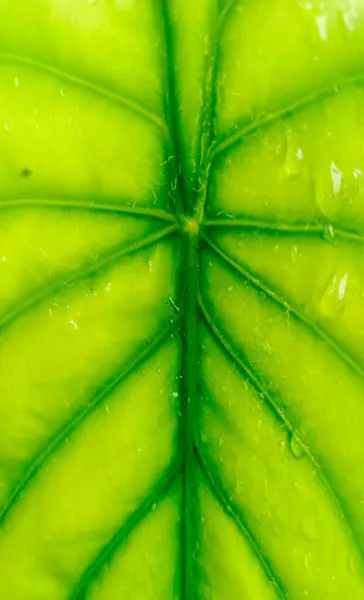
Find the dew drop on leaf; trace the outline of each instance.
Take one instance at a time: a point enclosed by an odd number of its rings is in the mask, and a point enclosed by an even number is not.
[[[298,440],[294,434],[292,434],[289,442],[290,448],[293,455],[295,459],[300,459],[304,457],[306,453],[305,450]]]
[[[327,224],[329,225],[326,225],[323,231],[322,238],[323,236],[324,241],[326,241],[330,243],[334,243],[335,239],[335,234],[333,226],[331,224]]]
[[[348,569],[350,573],[355,574],[358,572],[358,558],[352,553],[348,555]]]
[[[328,317],[333,318],[338,317],[343,311],[345,307],[345,297],[348,279],[348,274],[347,272],[341,275],[334,273],[327,285],[321,300],[320,307],[322,314]]]
[[[331,162],[330,170],[333,189],[333,193],[336,195],[337,194],[341,191],[342,184],[343,174],[342,172],[334,162]]]
[[[326,42],[328,39],[327,17],[325,14],[324,14],[320,15],[317,15],[315,18],[316,23],[319,35],[321,39],[321,40]]]
[[[290,258],[292,263],[296,263],[297,262],[298,254],[298,247],[295,245],[291,247],[290,252]]]
[[[288,131],[286,136],[285,151],[283,158],[283,162],[282,167],[280,173],[281,178],[284,179],[293,178],[298,176],[301,174],[302,168],[303,150],[298,146],[296,142],[292,137],[291,131]]]

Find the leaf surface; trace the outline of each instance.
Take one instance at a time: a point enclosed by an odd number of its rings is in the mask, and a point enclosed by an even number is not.
[[[364,216],[363,205],[364,157],[364,3],[360,0],[254,0],[30,0],[0,1],[0,408],[0,598],[12,600],[305,600],[361,600],[364,596],[364,325]]]

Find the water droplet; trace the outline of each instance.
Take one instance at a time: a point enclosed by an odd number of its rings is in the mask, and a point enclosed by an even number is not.
[[[305,450],[294,434],[292,434],[289,441],[291,451],[294,457],[299,460],[300,459],[304,457],[306,453]]]
[[[352,2],[350,2],[345,9],[339,12],[338,15],[339,22],[339,26],[344,37],[347,37],[355,31],[358,14],[356,8]]]
[[[339,283],[338,290],[338,297],[339,301],[342,301],[344,298],[346,290],[348,277],[348,273],[345,273],[345,274],[342,278]]]
[[[280,173],[281,177],[284,179],[295,177],[301,174],[302,168],[303,152],[302,148],[298,147],[292,136],[291,130],[287,130],[285,140],[285,151],[283,155],[283,164]]]
[[[335,234],[333,226],[330,224],[324,227],[324,228],[322,236],[324,240],[330,243],[336,242],[335,241]]]
[[[156,502],[155,504],[154,502],[152,505],[152,511],[155,512],[156,512],[157,506]]]
[[[348,557],[348,567],[349,571],[353,574],[356,574],[358,571],[357,557],[355,555],[351,554],[349,554]]]
[[[298,247],[295,245],[291,247],[290,252],[290,258],[292,263],[296,263],[297,262],[298,254]]]
[[[75,330],[78,330],[78,326],[76,322],[74,321],[76,320],[70,319],[69,318],[69,322]]]
[[[267,353],[270,357],[271,356],[274,354],[274,350],[271,345],[268,341],[267,341],[263,343],[263,348]]]
[[[339,277],[338,273],[334,273],[327,286],[321,299],[320,307],[323,314],[328,317],[333,318],[339,316],[345,308],[345,296],[347,288],[348,276],[347,272],[340,276]]]
[[[298,4],[300,8],[301,8],[309,12],[313,10],[314,9],[314,5],[313,2],[307,1],[300,1]]]
[[[333,190],[334,194],[338,194],[340,192],[342,183],[343,175],[342,171],[340,170],[334,162],[331,162],[330,168],[331,178],[333,186]]]
[[[315,16],[315,19],[320,38],[324,41],[326,42],[328,38],[327,20],[327,16],[324,14],[319,15]]]

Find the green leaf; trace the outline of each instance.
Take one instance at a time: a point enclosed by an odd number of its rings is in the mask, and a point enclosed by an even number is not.
[[[364,183],[364,0],[0,0],[0,599],[9,600],[361,600],[364,596]]]

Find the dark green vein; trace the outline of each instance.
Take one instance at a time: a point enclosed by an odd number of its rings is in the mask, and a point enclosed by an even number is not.
[[[203,226],[206,228],[217,228],[250,230],[254,230],[278,234],[318,234],[325,236],[333,241],[337,238],[342,238],[346,240],[353,241],[357,243],[364,244],[364,235],[327,223],[278,223],[267,221],[240,218],[222,219],[217,218],[204,221]]]
[[[173,233],[178,229],[178,225],[172,225],[150,235],[143,239],[128,246],[118,246],[102,256],[91,265],[83,266],[75,272],[66,281],[63,274],[62,280],[50,285],[37,290],[35,294],[20,302],[1,317],[0,324],[0,334],[16,320],[46,299],[61,292],[68,287],[88,278],[89,276],[101,271],[105,268],[109,267],[120,259],[154,244]]]
[[[219,19],[220,23],[220,28],[225,28],[227,25],[227,20],[229,19],[232,12],[234,8],[238,7],[239,0],[226,0],[224,6],[221,11]]]
[[[227,355],[239,369],[243,376],[257,393],[258,397],[262,399],[266,407],[276,420],[278,424],[284,428],[289,437],[294,436],[297,442],[303,449],[314,470],[318,475],[321,481],[322,486],[330,496],[333,503],[336,508],[348,535],[356,546],[362,561],[364,564],[364,557],[361,538],[357,536],[356,530],[346,508],[345,502],[336,491],[330,479],[321,463],[317,460],[313,452],[307,444],[296,431],[283,408],[275,400],[273,396],[269,391],[266,385],[262,383],[261,379],[246,356],[242,357],[234,348],[232,344],[228,341],[214,321],[207,309],[201,297],[199,299],[199,307],[201,314],[204,319],[206,324],[214,337]]]
[[[256,290],[263,293],[264,295],[295,318],[306,327],[309,332],[315,337],[325,342],[332,351],[342,359],[344,363],[364,381],[364,369],[360,363],[351,355],[347,349],[339,344],[336,339],[294,305],[279,291],[274,290],[263,278],[254,274],[245,266],[236,262],[231,258],[205,234],[203,238],[205,242],[213,251],[218,256],[233,270],[238,273]]]
[[[196,362],[198,354],[197,335],[198,257],[198,231],[186,228],[183,242],[183,263],[185,270],[180,280],[179,299],[186,307],[186,314],[181,327],[182,343],[182,373],[180,394],[181,400],[180,408],[181,412],[180,447],[182,482],[181,531],[181,565],[180,594],[181,600],[192,600],[196,594],[196,584],[194,580],[194,559],[193,555],[194,539],[193,523],[194,517],[195,493],[193,483],[193,453],[195,417],[194,413],[197,399],[197,381]],[[169,0],[160,0],[162,27],[164,35],[167,70],[166,91],[166,107],[167,121],[170,131],[171,146],[168,150],[171,158],[169,162],[171,189],[178,219],[184,226],[189,210],[187,192],[187,183],[184,179],[186,171],[183,167],[181,120],[178,102],[178,89],[175,62],[176,53],[172,18],[170,11]]]
[[[121,364],[119,368],[119,372],[108,380],[97,394],[84,406],[77,412],[72,417],[50,440],[46,446],[32,461],[27,470],[25,477],[17,486],[12,493],[6,504],[0,513],[0,523],[3,523],[6,518],[19,499],[24,493],[40,470],[49,460],[55,453],[73,434],[79,430],[80,425],[102,405],[112,392],[154,354],[173,333],[176,329],[182,316],[178,316],[175,320],[148,342],[145,346],[127,365]]]
[[[184,236],[183,259],[185,274],[180,289],[181,302],[186,306],[186,313],[181,327],[182,339],[182,364],[181,395],[181,415],[180,451],[182,463],[182,504],[181,527],[181,600],[189,600],[196,597],[196,584],[194,580],[195,563],[193,554],[195,530],[194,524],[196,500],[193,479],[193,465],[194,461],[193,450],[195,442],[196,410],[198,399],[198,357],[199,353],[198,344],[198,288],[199,284],[198,269],[199,236],[193,233]]]
[[[259,131],[266,129],[280,120],[283,120],[290,116],[300,112],[313,105],[338,94],[338,90],[352,86],[358,85],[364,81],[364,75],[360,74],[352,77],[348,77],[337,83],[334,82],[329,86],[324,89],[313,91],[301,99],[272,113],[266,113],[263,117],[252,122],[244,123],[235,127],[232,132],[224,134],[213,146],[210,153],[210,161],[212,162],[218,157],[224,154],[241,143],[248,137]]]
[[[35,198],[24,199],[20,199],[0,201],[0,210],[29,207],[42,208],[61,208],[65,210],[80,210],[88,212],[113,213],[118,214],[124,214],[132,216],[144,216],[153,219],[172,222],[176,222],[175,215],[163,210],[134,205],[111,203],[88,200],[80,200]]]
[[[70,83],[75,86],[107,99],[121,106],[129,111],[134,113],[157,126],[162,130],[165,136],[167,133],[166,126],[162,119],[157,115],[139,102],[125,95],[106,88],[94,82],[83,79],[75,75],[56,68],[50,65],[24,57],[4,53],[0,53],[0,62],[15,63],[29,68],[35,70],[46,73],[56,78]]]
[[[165,88],[167,93],[165,95],[165,117],[169,133],[167,147],[167,155],[166,166],[169,174],[170,188],[170,193],[175,207],[177,219],[182,222],[187,208],[186,204],[187,200],[187,196],[186,191],[187,187],[184,178],[185,169],[183,169],[181,163],[183,154],[182,147],[183,147],[182,138],[180,112],[178,104],[178,95],[177,74],[175,64],[175,59],[176,51],[175,47],[174,30],[169,5],[169,0],[158,0],[159,4],[158,16],[163,35],[165,56],[165,62],[164,69],[166,73]]]
[[[291,425],[283,409],[277,404],[272,396],[263,388],[262,384],[247,359],[243,360],[239,354],[234,350],[231,344],[227,341],[225,336],[221,332],[210,315],[203,301],[201,295],[199,298],[199,309],[209,329],[230,358],[236,363],[247,379],[254,388],[260,397],[264,398],[269,406],[270,410],[274,413],[275,417],[287,430],[291,435],[294,431],[294,429]]]
[[[84,572],[78,582],[69,596],[69,600],[80,600],[86,598],[88,589],[101,573],[103,568],[110,563],[117,552],[128,540],[130,536],[133,532],[151,512],[153,505],[162,499],[173,484],[180,471],[180,466],[178,462],[161,475],[160,479],[140,505],[120,526],[110,540],[105,545]]]
[[[210,51],[206,53],[204,73],[203,90],[203,102],[199,122],[199,129],[198,144],[196,162],[196,168],[194,176],[194,192],[191,199],[192,205],[189,212],[194,215],[198,223],[202,222],[207,195],[207,183],[209,175],[209,164],[208,159],[212,142],[215,136],[215,125],[217,102],[217,79],[220,57],[220,44],[221,28],[225,22],[216,17],[216,26],[213,31],[209,42],[210,46]]]
[[[232,520],[240,534],[244,537],[260,564],[265,575],[269,581],[273,584],[278,597],[282,600],[288,600],[288,595],[284,587],[282,582],[274,571],[269,560],[264,553],[257,540],[248,526],[242,514],[241,510],[227,494],[224,489],[222,482],[217,480],[217,478],[213,476],[212,472],[208,467],[197,447],[195,447],[195,454],[197,461],[214,497],[223,510],[227,517]]]
[[[197,156],[194,186],[194,193],[192,199],[192,206],[190,211],[194,216],[199,224],[202,222],[207,198],[211,163],[210,158],[211,151],[215,138],[215,126],[218,96],[218,75],[221,59],[221,40],[233,9],[237,4],[236,0],[232,0],[226,4],[216,20],[216,26],[212,34],[210,42],[211,52],[207,53],[205,61],[205,67],[203,89],[203,103],[200,117],[199,130],[199,142]]]

